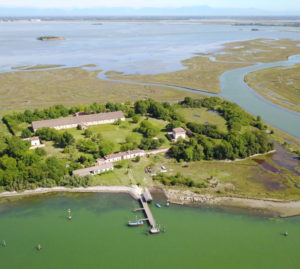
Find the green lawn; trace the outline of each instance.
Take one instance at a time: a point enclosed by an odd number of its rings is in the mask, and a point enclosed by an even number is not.
[[[143,137],[142,134],[134,131],[138,126],[139,128],[139,123],[136,124],[131,121],[131,119],[127,119],[119,125],[110,124],[106,124],[90,126],[89,129],[95,134],[101,134],[103,138],[110,141],[115,143],[116,147],[115,152],[120,151],[121,144],[125,142],[126,137],[130,136],[134,137],[135,140],[139,145]],[[169,141],[165,137],[166,131],[164,130],[167,123],[161,120],[151,118],[147,118],[153,125],[161,130],[157,137],[160,138],[165,138],[165,142],[161,147],[165,147],[169,146]],[[79,130],[75,128],[71,128],[73,129],[61,130],[59,131],[63,132],[67,131],[73,135],[76,140],[85,138],[83,134],[84,132],[83,130]]]
[[[211,112],[205,108],[180,108],[176,110],[183,116],[187,121],[199,123],[203,124],[207,122],[211,124],[217,125],[219,129],[223,131],[227,131],[227,128],[225,119],[216,113]]]
[[[128,160],[114,163],[115,167],[114,170],[104,174],[100,174],[93,177],[93,185],[130,185],[134,184],[143,185],[152,185],[152,180],[149,174],[144,173],[144,168],[149,165],[150,161],[149,157],[143,157],[138,163],[132,160]]]
[[[125,141],[126,137],[130,136],[134,137],[137,144],[140,144],[143,137],[140,133],[133,131],[140,125],[132,122],[131,119],[127,119],[119,125],[109,124],[90,126],[89,128],[94,134],[101,134],[103,138],[112,142],[115,144],[114,152],[118,152],[121,151],[121,146]],[[68,153],[64,153],[62,148],[56,147],[53,142],[42,141],[46,144],[45,148],[44,148],[49,156],[55,156],[60,159],[66,161],[66,162],[75,161],[82,155],[88,156],[90,154],[83,153],[78,151],[75,145],[70,147],[70,151]],[[165,139],[165,143],[160,147],[164,148],[170,146],[170,142],[166,139],[165,134],[166,134],[165,127],[167,122],[160,120],[149,118],[148,120],[155,126],[161,130],[157,137]],[[58,131],[62,133],[66,131],[73,135],[76,141],[80,139],[86,139],[84,135],[83,136],[84,131],[73,128]]]

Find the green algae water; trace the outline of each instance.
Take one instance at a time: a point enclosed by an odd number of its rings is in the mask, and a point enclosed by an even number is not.
[[[300,218],[276,219],[206,209],[175,206],[157,208],[152,205],[153,214],[158,222],[166,228],[166,232],[158,235],[146,235],[147,227],[130,228],[125,225],[129,219],[135,219],[136,214],[131,211],[140,205],[128,195],[118,194],[57,194],[52,195],[18,199],[1,200],[0,207],[0,241],[5,240],[8,247],[0,247],[0,260],[1,268],[18,269],[36,269],[85,268],[89,269],[100,268],[110,269],[117,268],[176,268],[265,268],[279,269],[286,268],[300,268],[299,250],[300,246]],[[72,220],[67,220],[69,207],[72,211]],[[40,243],[43,250],[37,251],[36,247]],[[281,234],[286,231],[290,234],[286,237]]]

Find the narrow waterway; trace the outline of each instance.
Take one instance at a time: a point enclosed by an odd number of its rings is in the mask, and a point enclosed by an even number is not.
[[[300,63],[300,55],[290,56],[287,61],[283,61],[271,63],[259,63],[253,66],[243,67],[225,72],[220,76],[221,86],[221,94],[214,94],[193,89],[157,83],[145,83],[114,79],[108,78],[103,71],[98,77],[103,80],[107,80],[115,82],[125,83],[139,85],[145,85],[165,87],[191,92],[212,96],[218,96],[223,97],[238,104],[247,111],[252,114],[262,116],[263,120],[270,124],[295,137],[300,139],[300,113],[284,108],[271,102],[262,97],[245,83],[244,77],[250,72],[273,67],[282,66],[288,66],[296,63]]]
[[[152,205],[153,214],[158,222],[166,228],[166,232],[158,235],[146,235],[147,227],[130,228],[126,226],[127,220],[135,218],[136,213],[132,213],[132,209],[140,205],[128,195],[116,194],[55,194],[7,201],[0,200],[0,240],[6,240],[7,247],[0,246],[1,268],[18,269],[50,269],[67,268],[78,269],[86,268],[90,269],[139,268],[171,268],[175,269],[192,268],[253,269],[253,268],[276,269],[286,268],[291,269],[300,267],[299,253],[300,243],[300,218],[278,219],[212,210],[178,206],[172,205],[168,208],[157,208]],[[69,207],[72,211],[72,221],[67,220],[67,211]],[[43,248],[39,251],[35,248],[39,244]],[[281,235],[287,231],[289,236]]]

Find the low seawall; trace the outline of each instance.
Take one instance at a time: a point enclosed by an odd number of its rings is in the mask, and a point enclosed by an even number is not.
[[[82,193],[126,193],[130,195],[135,199],[139,199],[139,188],[136,186],[92,186],[94,187],[89,187],[83,188],[85,187],[71,188],[63,187],[43,188],[39,188],[32,190],[26,190],[22,192],[15,192],[17,191],[10,192],[6,192],[0,193],[0,198],[7,197],[26,196],[38,194],[55,193],[59,192]]]

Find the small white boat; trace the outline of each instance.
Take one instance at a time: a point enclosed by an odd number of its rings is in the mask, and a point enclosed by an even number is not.
[[[68,219],[71,220],[72,218],[71,213],[71,209],[68,209]]]

